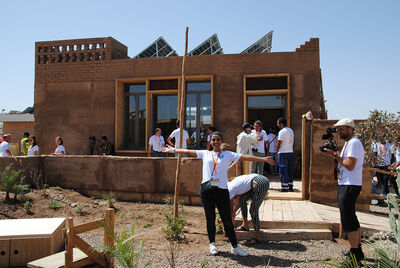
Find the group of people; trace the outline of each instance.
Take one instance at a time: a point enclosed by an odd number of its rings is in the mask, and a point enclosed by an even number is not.
[[[28,133],[30,132],[24,132],[22,138],[20,142],[20,156],[34,156],[39,155],[39,147],[35,136]],[[10,147],[11,138],[11,134],[3,134],[2,136],[3,140],[0,144],[0,157],[12,157],[13,155],[11,151],[11,145]],[[56,148],[52,155],[65,155],[66,153],[62,138],[58,136],[55,138]]]

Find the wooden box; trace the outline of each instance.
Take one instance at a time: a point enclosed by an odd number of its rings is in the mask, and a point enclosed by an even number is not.
[[[39,218],[37,219],[20,219],[0,220],[0,267],[7,267],[26,266],[28,262],[59,252],[64,249],[64,241],[62,233],[62,230],[65,226],[66,221],[65,218]]]

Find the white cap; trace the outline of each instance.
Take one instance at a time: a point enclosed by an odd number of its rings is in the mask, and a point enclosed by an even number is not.
[[[354,120],[350,118],[342,118],[344,119],[340,119],[335,125],[334,123],[334,127],[341,126],[347,126],[355,128],[354,127]]]

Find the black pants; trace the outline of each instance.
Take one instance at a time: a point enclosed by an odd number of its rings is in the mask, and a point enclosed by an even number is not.
[[[360,226],[358,219],[356,215],[356,210],[355,208],[357,199],[361,191],[361,186],[351,185],[338,185],[337,197],[339,210],[340,210],[340,216],[342,227],[343,232],[353,232],[359,230]]]
[[[397,195],[399,194],[398,186],[396,182],[396,179],[397,177],[387,174],[383,174],[383,173],[378,172],[376,173],[378,180],[378,182],[382,184],[383,186],[383,194],[387,194],[386,195],[390,193],[389,185],[389,181],[390,181]],[[389,171],[388,166],[379,166],[381,167],[377,167],[382,170]]]
[[[215,207],[217,207],[222,221],[223,222],[225,231],[233,247],[237,247],[237,241],[235,232],[231,216],[230,209],[230,205],[229,192],[227,189],[215,188],[205,192],[201,192],[201,198],[205,212],[207,224],[207,230],[208,236],[210,243],[215,242],[216,226],[215,222],[216,218]]]

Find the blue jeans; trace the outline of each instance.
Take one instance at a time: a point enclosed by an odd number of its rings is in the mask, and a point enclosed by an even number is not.
[[[281,186],[282,190],[288,190],[293,188],[293,153],[280,153],[278,154],[279,168],[279,174],[281,178]]]
[[[166,154],[163,152],[161,152],[153,151],[153,157],[166,157]]]

